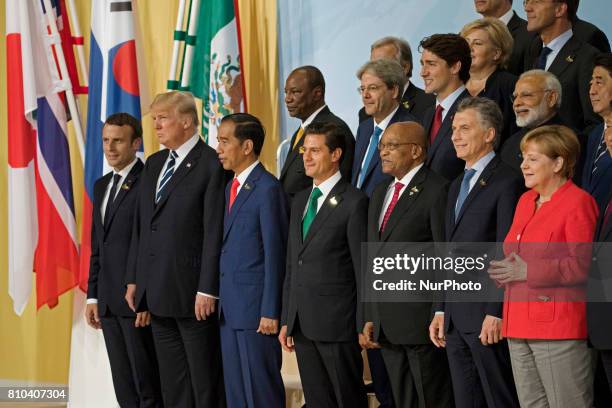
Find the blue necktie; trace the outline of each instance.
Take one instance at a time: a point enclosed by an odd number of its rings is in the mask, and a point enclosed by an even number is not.
[[[374,130],[369,143],[365,158],[362,164],[357,182],[357,188],[361,188],[365,178],[366,173],[373,156],[377,151],[377,147],[379,143],[380,137],[383,131],[382,129],[377,126],[375,126]]]
[[[545,70],[546,68],[547,58],[548,56],[552,51],[553,50],[547,47],[543,47],[540,54],[539,53],[538,59],[536,65],[536,69],[538,69]]]
[[[470,189],[469,185],[472,178],[475,174],[477,170],[471,169],[467,169],[464,174],[456,204],[455,213],[455,221],[457,221],[458,216],[465,201],[469,193]]]
[[[176,159],[178,156],[174,150],[170,150],[170,158],[168,161],[166,169],[159,183],[159,186],[156,193],[155,200],[156,205],[162,197],[162,193],[165,186],[167,185],[173,174],[175,169]]]

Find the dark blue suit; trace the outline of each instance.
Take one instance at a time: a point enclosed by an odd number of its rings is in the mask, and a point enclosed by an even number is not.
[[[597,202],[600,212],[605,210],[605,208],[612,183],[612,158],[606,149],[596,172],[592,173],[596,153],[602,137],[604,129],[604,125],[600,124],[593,129],[588,138],[585,157],[585,163],[582,174],[582,180],[581,187],[593,196]]]
[[[362,163],[366,154],[370,140],[374,130],[374,119],[370,117],[359,124],[357,132],[354,158],[352,172],[351,184],[356,187]],[[382,181],[390,181],[391,177],[383,173],[378,152],[374,153],[367,169],[364,181],[360,189],[369,197],[370,197],[375,187]],[[389,122],[388,126],[394,123],[408,121],[419,122],[403,105],[399,105],[399,107]]]
[[[285,271],[286,249],[289,215],[286,197],[280,182],[265,170],[261,162],[251,172],[242,186],[230,210],[226,207],[220,265],[220,299],[221,343],[227,401],[228,407],[285,407],[284,387],[280,373],[282,360],[280,345],[275,335],[264,335],[256,332],[262,317],[280,320],[282,296],[282,287]],[[226,202],[229,204],[230,182],[225,190]]]

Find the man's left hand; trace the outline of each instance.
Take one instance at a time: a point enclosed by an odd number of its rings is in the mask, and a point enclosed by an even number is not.
[[[272,319],[264,317],[261,317],[259,326],[256,332],[265,335],[273,335],[277,334],[278,330],[279,320],[277,319]]]
[[[212,315],[215,311],[216,299],[208,296],[203,295],[198,293],[196,296],[195,305],[195,316],[198,321],[206,320],[208,316]]]

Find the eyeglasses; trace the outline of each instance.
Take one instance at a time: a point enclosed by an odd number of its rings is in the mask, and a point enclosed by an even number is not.
[[[517,99],[534,100],[536,94],[541,93],[545,93],[553,91],[552,89],[546,89],[544,90],[540,90],[529,92],[523,92],[515,95],[511,95],[510,99],[513,104]]]
[[[549,2],[550,1],[540,0],[523,0],[523,6],[526,7],[530,5],[534,6],[538,6],[542,4],[549,3],[557,3],[560,1],[558,0],[553,0]]]
[[[367,87],[365,86],[361,86],[357,88],[357,92],[361,95],[365,93],[366,91],[369,93],[376,92],[384,88],[383,87],[382,85],[368,85]]]
[[[406,145],[413,145],[420,146],[417,144],[412,142],[400,143],[387,143],[385,144],[381,142],[379,142],[377,146],[379,151],[382,151],[386,149],[390,151],[395,151],[399,146]]]

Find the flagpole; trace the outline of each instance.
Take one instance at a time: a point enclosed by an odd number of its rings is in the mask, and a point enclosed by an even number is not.
[[[79,22],[74,10],[75,10],[74,0],[68,0],[69,5],[68,9],[69,9],[70,16],[74,33],[72,37],[77,50],[77,55],[79,63],[80,69],[83,79],[79,78],[82,82],[85,87],[88,87],[88,74],[87,67],[85,63],[84,48],[84,44],[83,46],[84,39],[81,33]]]
[[[55,50],[60,71],[60,75],[67,84],[65,92],[73,124],[76,134],[76,138],[80,154],[83,167],[84,167],[85,152],[84,145],[84,140],[82,126],[80,116],[78,111],[74,94],[72,90],[72,84],[69,76],[64,54],[61,45],[56,42],[50,46],[55,46]],[[51,32],[51,38],[59,38],[59,34],[55,19],[51,11],[53,9],[50,0],[43,0],[44,6],[46,11],[45,15],[47,19]]]
[[[189,80],[195,47],[195,44],[189,44],[191,38],[195,38],[196,33],[198,24],[199,8],[199,0],[192,0],[192,11],[190,16],[187,36],[186,40],[184,64],[183,65],[183,70],[181,78],[181,89],[187,89],[189,85]]]
[[[185,32],[182,30],[185,11],[186,0],[180,0],[174,34],[172,57],[168,81],[167,84],[167,89],[169,90],[178,89],[178,82],[176,79],[177,68],[178,64],[181,41],[184,41],[185,37]]]

